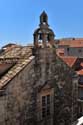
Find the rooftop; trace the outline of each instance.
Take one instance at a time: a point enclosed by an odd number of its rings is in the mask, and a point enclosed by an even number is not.
[[[78,38],[80,39],[74,38],[70,39],[60,39],[58,43],[59,46],[64,46],[77,47],[83,47],[83,38]]]
[[[70,67],[72,67],[75,63],[77,59],[77,57],[69,56],[61,56],[60,58]]]
[[[34,56],[32,56],[32,47],[30,46],[20,46],[13,44],[9,45],[6,45],[4,50],[0,55],[0,89],[2,89],[14,76],[18,73],[29,63],[33,60]]]

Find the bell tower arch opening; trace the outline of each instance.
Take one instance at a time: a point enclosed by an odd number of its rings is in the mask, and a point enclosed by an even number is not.
[[[39,46],[43,47],[47,47],[48,43],[52,44],[52,43],[54,40],[55,35],[52,29],[49,28],[48,21],[48,16],[44,10],[40,16],[40,21],[39,28],[37,28],[34,32],[33,37],[34,35],[34,46],[37,47],[41,47]]]
[[[44,10],[43,12],[40,16],[40,23],[43,24],[48,24],[48,17],[46,13],[45,12]]]

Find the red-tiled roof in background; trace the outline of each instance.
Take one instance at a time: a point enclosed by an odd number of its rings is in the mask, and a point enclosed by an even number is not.
[[[64,56],[64,48],[59,48],[55,50],[57,51],[56,52],[58,56]]]
[[[77,57],[69,56],[61,56],[63,57],[59,57],[70,67],[72,67],[75,63],[77,59]]]
[[[78,87],[82,87],[83,89],[83,84],[81,85],[82,84],[78,84]]]
[[[58,45],[61,46],[67,45],[71,47],[83,47],[83,38],[78,38],[80,39],[70,39],[66,40],[68,39],[63,39],[59,41]]]
[[[75,72],[79,75],[83,75],[83,69],[82,69],[78,71]]]
[[[83,67],[83,62],[81,62],[80,65],[81,66]]]

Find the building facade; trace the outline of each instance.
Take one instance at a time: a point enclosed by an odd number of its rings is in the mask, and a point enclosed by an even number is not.
[[[4,71],[0,73],[0,124],[3,125],[72,125],[72,124],[77,118],[77,113],[78,105],[77,101],[78,97],[78,77],[74,71],[74,70],[69,67],[61,58],[57,56],[56,51],[56,46],[55,42],[54,37],[55,36],[53,30],[49,28],[48,21],[48,17],[47,15],[44,11],[40,16],[40,23],[39,28],[35,30],[34,35],[34,45],[30,47],[29,46],[25,46],[25,47],[15,45],[7,46],[1,51],[0,56],[0,71]],[[6,68],[2,68],[2,65],[6,66],[4,67]]]
[[[57,55],[62,58],[63,61],[76,72],[79,77],[78,86],[78,117],[81,117],[83,114],[83,38],[72,38],[70,39],[63,39],[58,41]]]

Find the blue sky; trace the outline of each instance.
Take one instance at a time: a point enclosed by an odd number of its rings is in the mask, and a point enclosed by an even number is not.
[[[33,33],[35,29],[38,26],[39,22],[39,16],[44,9],[47,13],[49,18],[49,23],[51,27],[54,31],[56,35],[56,38],[73,37],[83,37],[83,0],[0,0],[0,47],[7,43],[12,42],[19,44],[26,45],[29,43],[32,43],[33,39]]]

